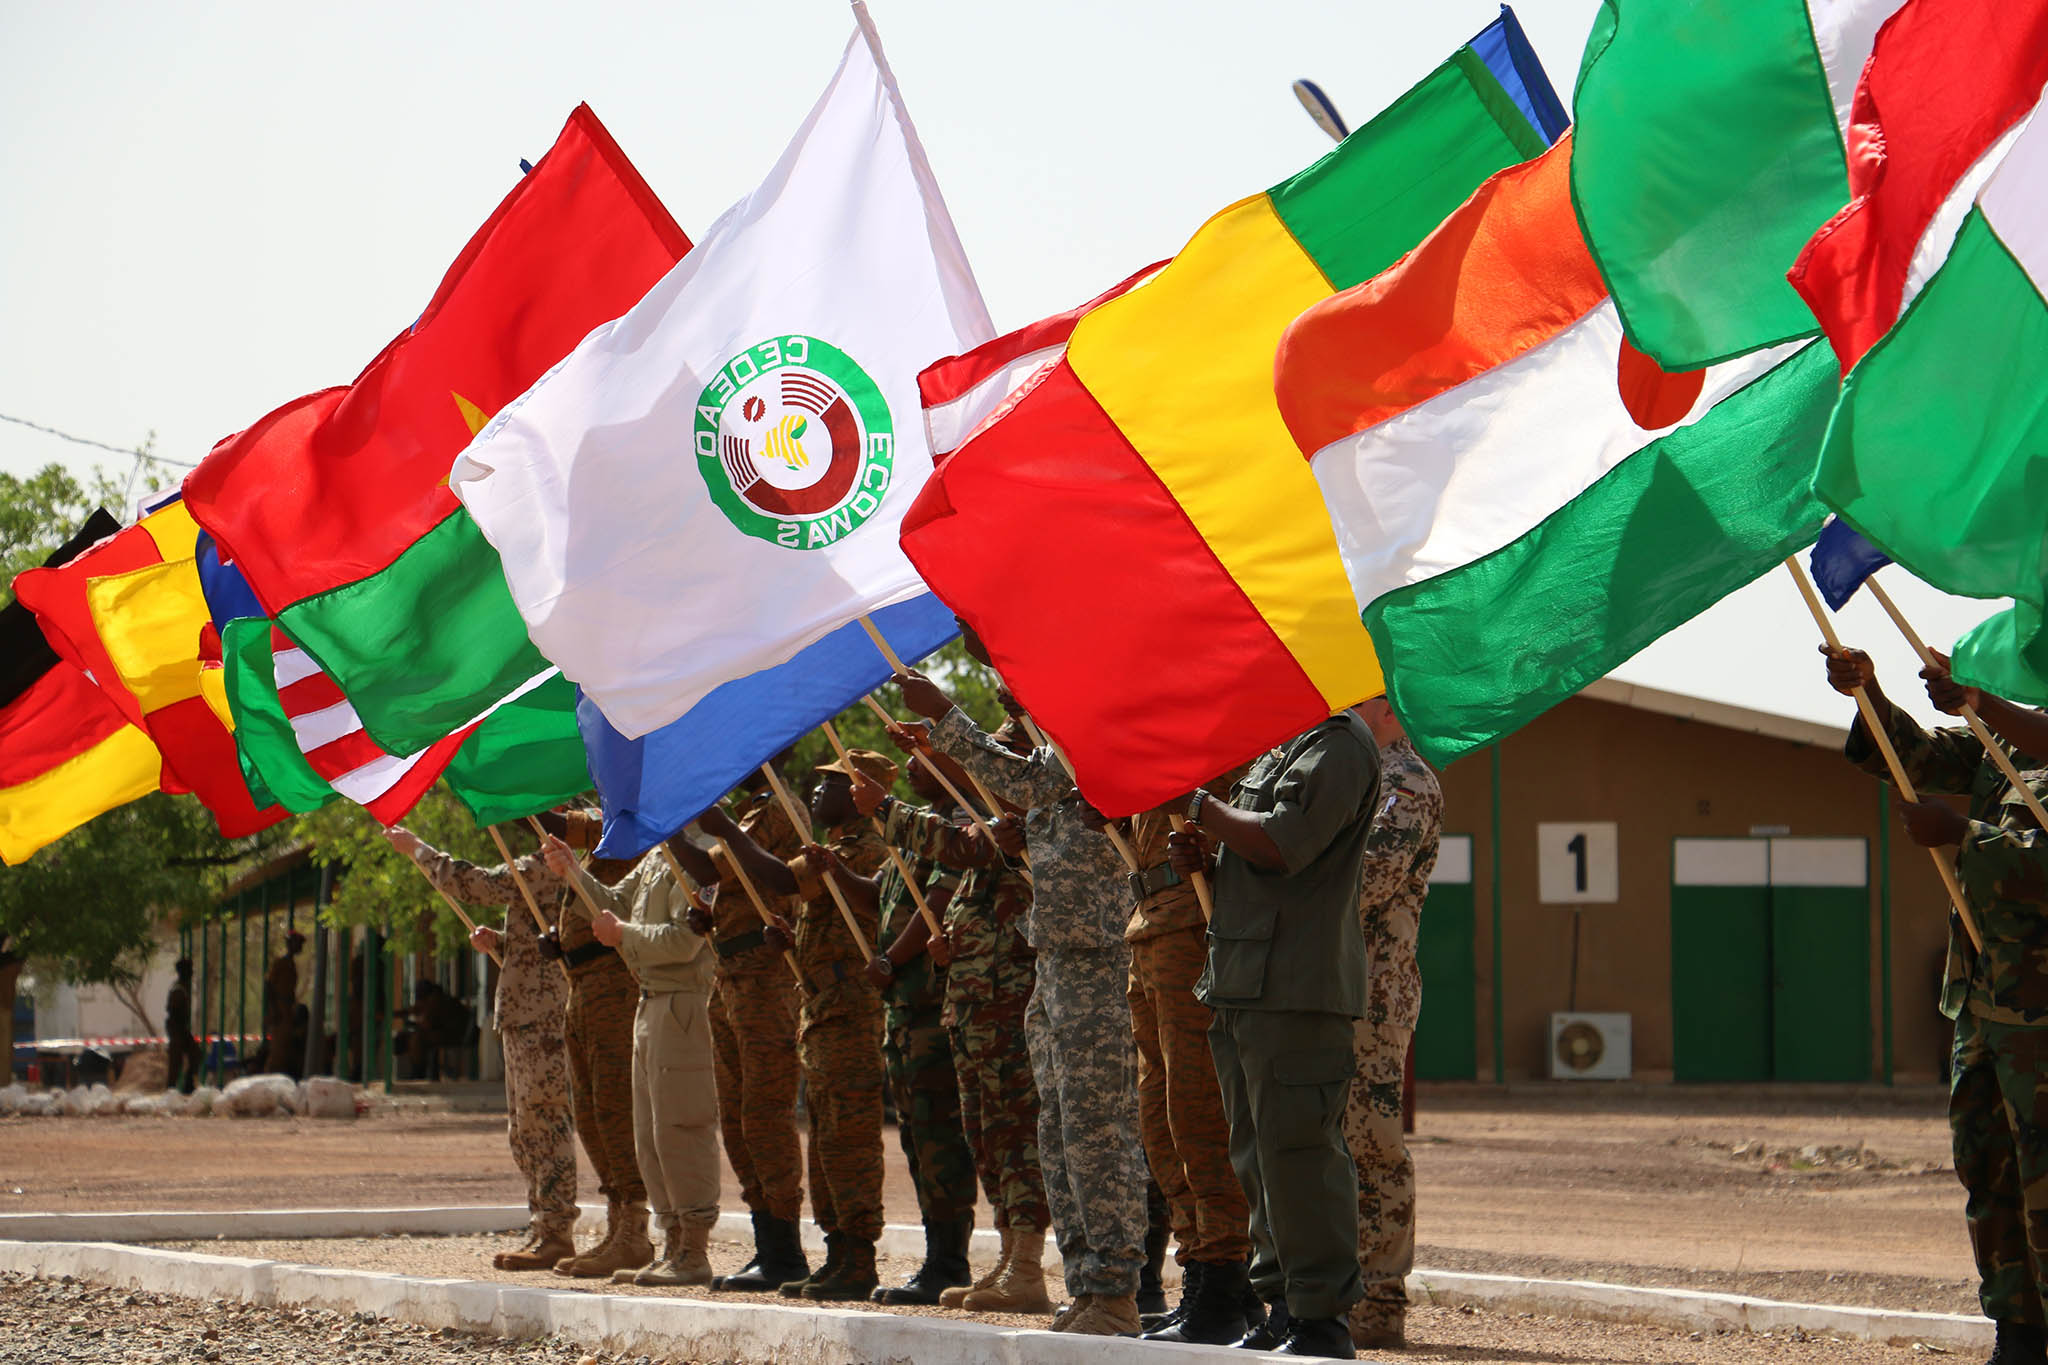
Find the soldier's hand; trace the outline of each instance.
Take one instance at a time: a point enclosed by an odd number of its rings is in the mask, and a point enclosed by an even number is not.
[[[953,702],[946,692],[919,671],[909,670],[895,675],[895,681],[901,691],[905,705],[915,712],[932,720],[939,720],[951,710]]]
[[[708,938],[712,936],[715,925],[713,913],[707,908],[693,902],[685,912],[685,923],[690,930],[702,937]]]
[[[417,836],[402,826],[393,826],[382,830],[384,836],[393,848],[402,856],[413,859],[424,843]]]
[[[1878,682],[1874,664],[1866,652],[1851,648],[1831,650],[1823,644],[1820,648],[1827,660],[1827,678],[1829,685],[1842,695],[1852,695],[1856,688],[1873,689]]]
[[[889,794],[886,788],[865,772],[856,770],[852,780],[851,798],[856,809],[862,816],[871,816],[880,809]]]
[[[1076,796],[1075,801],[1076,815],[1083,825],[1090,830],[1101,832],[1110,823],[1107,817],[1089,803],[1086,799]]]
[[[778,953],[789,951],[794,946],[794,933],[786,920],[780,916],[771,914],[768,922],[763,926],[764,941],[769,948]]]
[[[550,833],[542,842],[541,851],[544,860],[552,872],[557,876],[565,878],[572,876],[576,863],[573,852],[564,841]]]
[[[592,934],[598,941],[608,947],[617,947],[623,939],[622,923],[615,914],[608,910],[600,909],[591,921]]]
[[[995,698],[1007,715],[1021,723],[1027,715],[1024,707],[1006,687],[998,687]]]
[[[1918,845],[1931,848],[1960,843],[1968,829],[1968,821],[1951,806],[1942,801],[1902,802],[1896,807],[1910,837]]]
[[[1953,679],[1950,669],[1951,659],[1937,651],[1929,650],[1936,662],[1921,669],[1920,676],[1925,680],[1928,698],[1938,710],[1951,715],[1960,714],[1964,708],[1981,711],[1984,699],[1980,689],[1959,684]]]
[[[539,936],[539,953],[544,959],[557,960],[562,959],[563,951],[560,941],[558,926],[552,926]]]
[[[926,950],[932,961],[941,967],[949,966],[954,958],[954,954],[949,932],[928,938]]]
[[[865,971],[866,979],[879,988],[885,988],[893,981],[895,974],[894,964],[885,954],[877,953],[870,959]]]
[[[477,951],[496,956],[500,952],[501,936],[498,930],[489,926],[480,925],[473,929],[469,937],[470,944]]]
[[[1199,831],[1191,829],[1170,834],[1168,838],[1168,860],[1182,879],[1190,879],[1198,873],[1206,874],[1210,872],[1209,840]]]
[[[998,847],[1007,857],[1020,858],[1025,854],[1027,843],[1022,817],[1012,814],[1006,814],[991,823],[991,829]]]

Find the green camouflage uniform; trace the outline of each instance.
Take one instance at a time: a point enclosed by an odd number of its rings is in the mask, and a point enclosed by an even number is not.
[[[884,1061],[898,1118],[899,1136],[919,1202],[921,1218],[927,1224],[973,1221],[977,1169],[961,1123],[960,1093],[943,1017],[947,972],[926,951],[897,968],[884,993]],[[880,879],[880,936],[876,945],[878,953],[896,939],[919,913],[893,863],[884,866]],[[919,858],[910,865],[927,899],[957,894],[961,881],[958,871]],[[887,837],[902,850],[904,842],[892,834]]]
[[[794,952],[812,990],[801,1005],[797,1053],[804,1073],[810,1121],[808,1168],[814,1217],[822,1232],[842,1232],[871,1243],[883,1229],[882,1085],[882,1010],[879,994],[866,975],[867,960],[854,943],[832,893],[803,855],[789,861],[797,877],[801,906]],[[885,847],[864,823],[826,844],[855,875],[874,877],[887,861]],[[877,915],[854,905],[854,918],[870,946],[877,940]]]
[[[1414,1169],[1402,1130],[1402,1093],[1407,1055],[1421,1006],[1422,983],[1417,956],[1419,921],[1438,853],[1443,807],[1442,789],[1434,772],[1404,737],[1382,748],[1379,804],[1369,832],[1362,874],[1360,913],[1369,962],[1368,1014],[1354,1025],[1356,1071],[1345,1114],[1345,1136],[1359,1175],[1359,1256],[1365,1296],[1350,1309],[1353,1326],[1369,1331],[1397,1330],[1404,1324],[1406,1303],[1405,1279],[1413,1267],[1415,1199]]]
[[[1905,771],[1919,793],[1967,795],[1969,824],[1956,858],[1958,877],[1985,944],[1975,951],[1952,909],[1941,1011],[1956,1021],[1949,1111],[1955,1169],[1967,1192],[1966,1218],[1979,1275],[1982,1308],[1993,1321],[2042,1326],[2048,1318],[2048,1102],[2048,973],[2041,965],[2048,950],[2048,841],[2021,799],[1967,728],[1925,731],[1895,706],[1887,727]],[[1865,770],[1884,776],[1886,767],[1859,718],[1850,734],[1846,755]],[[2036,797],[2048,798],[2048,770],[2035,758],[2008,751]]]

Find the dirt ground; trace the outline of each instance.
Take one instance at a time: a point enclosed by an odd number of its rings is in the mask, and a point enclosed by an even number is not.
[[[1418,1266],[1704,1288],[1783,1299],[1967,1313],[1976,1312],[1971,1266],[1938,1091],[1876,1091],[1527,1088],[1510,1093],[1474,1088],[1425,1088],[1414,1148],[1420,1192]],[[502,1119],[487,1114],[357,1120],[0,1120],[0,1211],[520,1202],[524,1195],[503,1148]],[[1703,1350],[1684,1336],[1571,1324],[1585,1350],[1528,1346],[1499,1315],[1422,1310],[1412,1326],[1445,1360],[1740,1360],[1764,1342],[1723,1339]],[[488,1275],[489,1239],[385,1239],[351,1243],[212,1246],[219,1251],[399,1269],[415,1260],[423,1273]],[[915,1222],[915,1201],[892,1136],[886,1203],[892,1221]],[[1828,1359],[1852,1359],[1873,1348],[1814,1343]],[[1809,1359],[1779,1352],[1754,1359]]]

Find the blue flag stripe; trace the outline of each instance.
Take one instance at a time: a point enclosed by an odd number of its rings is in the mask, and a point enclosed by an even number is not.
[[[1500,17],[1474,37],[1469,45],[1547,142],[1554,143],[1569,125],[1569,117],[1511,7],[1503,3]]]
[[[1810,564],[1815,585],[1832,610],[1840,611],[1869,575],[1892,561],[1852,527],[1838,517],[1830,517],[1811,551]]]

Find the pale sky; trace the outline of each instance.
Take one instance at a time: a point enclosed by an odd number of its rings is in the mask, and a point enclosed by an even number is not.
[[[158,453],[186,462],[287,399],[350,378],[425,305],[446,266],[580,99],[588,102],[693,237],[765,173],[829,76],[853,23],[841,0],[757,4],[364,3],[345,5],[0,0],[0,411],[125,448],[156,432]],[[1304,167],[1330,147],[1289,92],[1295,77],[1317,79],[1355,127],[1495,17],[1484,0],[1331,4],[1326,0],[1040,0],[1032,5],[874,0],[870,6],[999,330],[1068,308],[1181,245],[1209,214]],[[1804,718],[1846,723],[1849,707],[1822,683],[1812,621],[1779,570],[1647,650],[1616,673],[1628,681]],[[1516,10],[1567,105],[1595,0],[1529,0]],[[1885,572],[1894,597],[1931,641],[1944,644],[1995,606],[1933,593],[1896,568]],[[1911,655],[1875,607],[1858,600],[1844,616],[1844,637],[1868,645],[1901,699],[1917,698]],[[0,422],[0,470],[21,473],[56,459],[81,469],[116,458]]]

